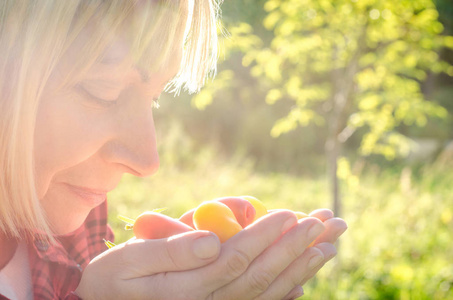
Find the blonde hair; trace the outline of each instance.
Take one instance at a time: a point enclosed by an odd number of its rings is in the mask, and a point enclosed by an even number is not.
[[[182,61],[178,74],[167,86],[167,90],[177,93],[183,88],[191,93],[199,91],[207,77],[215,75],[217,55],[217,38],[216,23],[219,16],[219,3],[214,0],[192,0],[191,5],[183,5],[183,0],[73,0],[69,1],[55,0],[1,0],[0,5],[0,168],[2,172],[0,179],[0,231],[11,237],[29,237],[37,231],[51,236],[51,230],[37,195],[34,170],[33,149],[33,141],[37,110],[40,97],[48,79],[64,54],[82,31],[90,28],[90,36],[79,53],[78,60],[73,62],[71,71],[67,73],[64,83],[69,85],[73,83],[98,60],[102,59],[102,54],[111,42],[120,34],[125,34],[130,44],[130,52],[136,64],[148,71],[157,71],[165,68],[171,59],[170,52],[176,46],[175,37],[184,35],[184,45]]]

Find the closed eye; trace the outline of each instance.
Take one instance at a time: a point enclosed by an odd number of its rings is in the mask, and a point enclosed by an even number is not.
[[[118,102],[118,100],[110,100],[102,99],[98,97],[95,96],[89,92],[80,84],[79,83],[76,87],[77,92],[81,94],[84,98],[99,105],[103,107],[108,108],[117,104]]]

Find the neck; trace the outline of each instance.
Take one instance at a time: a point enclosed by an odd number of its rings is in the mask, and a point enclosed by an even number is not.
[[[8,263],[14,255],[15,252],[17,247],[17,239],[9,237],[2,232],[0,230],[0,270],[4,268]]]

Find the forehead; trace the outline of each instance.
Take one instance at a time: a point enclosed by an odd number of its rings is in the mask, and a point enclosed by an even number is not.
[[[102,14],[96,15],[85,24],[67,49],[65,63],[69,64],[67,73],[68,83],[73,82],[98,65],[102,65],[107,70],[120,67],[124,69],[132,67],[138,68],[143,76],[148,77],[151,73],[164,72],[169,78],[179,71],[182,56],[184,39],[188,18],[189,1],[184,0],[160,1],[142,0],[144,1],[136,1],[133,8],[122,21],[113,26],[112,20],[119,16],[122,12],[117,12],[115,16]]]
[[[126,41],[120,39],[116,39],[108,46],[107,47],[101,55],[100,59],[100,63],[107,64],[118,64],[122,62],[130,52],[130,45],[127,44]]]
[[[104,51],[103,56],[105,61],[114,61],[120,59],[126,55],[131,51],[131,44],[137,47],[152,48],[153,44],[157,45],[165,40],[176,45],[177,48],[181,48],[184,39],[190,26],[189,25],[192,19],[194,6],[193,0],[172,0],[168,1],[158,0],[137,0],[134,10],[125,19],[123,23],[118,29],[114,39],[110,45]],[[147,13],[141,11],[145,3],[152,3],[146,7]]]
[[[162,67],[152,69],[136,64],[131,56],[130,46],[124,39],[118,38],[111,43],[105,50],[102,55],[101,58],[91,69],[97,72],[91,72],[91,76],[102,77],[119,77],[131,69],[135,70],[140,76],[143,82],[154,81],[155,77],[164,78],[168,81],[175,77],[179,71],[182,58],[183,48],[183,40],[174,41],[175,46],[170,49],[169,60],[164,63]],[[156,61],[156,65],[162,62]]]
[[[156,71],[151,71],[144,69],[130,63],[125,63],[126,61],[131,62],[127,45],[124,41],[116,40],[106,50],[105,58],[113,59],[107,63],[99,62],[93,64],[80,78],[75,84],[82,82],[91,84],[91,86],[99,86],[99,90],[103,89],[100,87],[109,87],[110,92],[122,90],[127,86],[133,85],[140,88],[143,93],[150,97],[156,97],[158,91],[159,94],[166,88],[171,81],[178,73],[181,61],[181,50],[173,54],[173,59],[166,67]]]

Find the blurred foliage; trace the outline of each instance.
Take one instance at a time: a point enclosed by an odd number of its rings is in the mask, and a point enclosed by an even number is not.
[[[265,16],[263,22],[264,27],[274,35],[268,43],[252,32],[252,25],[245,23],[227,26],[232,36],[225,42],[226,52],[239,50],[242,54],[242,65],[250,67],[250,72],[266,90],[266,102],[271,105],[279,101],[291,101],[287,115],[277,120],[271,131],[272,136],[277,137],[300,126],[304,127],[312,123],[329,125],[337,139],[343,142],[360,129],[360,149],[362,155],[380,154],[391,160],[399,155],[408,155],[410,148],[409,139],[398,130],[400,125],[424,127],[429,117],[446,118],[447,112],[440,104],[427,100],[421,88],[429,73],[446,73],[453,77],[453,66],[438,57],[443,48],[453,49],[453,37],[441,35],[444,27],[438,20],[439,15],[433,2],[425,0],[405,1],[329,1],[269,0],[264,3]],[[220,89],[210,87],[194,98],[195,104]]]
[[[451,32],[451,1],[437,1],[440,11],[439,16],[433,3],[429,1],[338,1],[302,2],[294,4],[290,1],[243,1],[229,0],[222,5],[227,36],[220,42],[225,52],[220,56],[219,75],[191,100],[192,106],[204,111],[191,111],[187,103],[189,97],[176,101],[163,99],[162,119],[166,120],[170,114],[175,122],[180,122],[201,144],[214,143],[226,154],[232,155],[238,151],[253,156],[258,169],[301,173],[323,170],[324,148],[335,107],[335,95],[348,84],[347,76],[353,77],[345,109],[338,123],[342,123],[337,132],[341,141],[346,141],[344,155],[354,155],[360,146],[362,155],[379,153],[391,158],[408,153],[411,146],[410,138],[434,138],[445,141],[453,137],[452,117],[453,77],[441,72],[451,73],[453,69],[452,38],[441,34],[444,27],[444,34]],[[354,61],[358,64],[356,72],[348,73]],[[271,132],[275,139],[268,139]]]
[[[351,165],[350,173],[361,178],[360,185],[344,185],[344,216],[350,228],[340,240],[341,246],[338,258],[328,263],[318,275],[304,286],[305,294],[301,299],[409,299],[444,300],[453,299],[453,245],[450,240],[453,229],[453,214],[451,184],[453,180],[452,163],[414,168],[383,168],[379,165],[360,160]],[[220,157],[214,149],[204,148],[200,151],[195,151],[189,137],[178,127],[164,129],[173,137],[161,144],[162,169],[150,180],[127,176],[116,190],[109,194],[109,221],[116,233],[116,244],[132,238],[132,232],[123,229],[124,223],[115,217],[119,214],[134,218],[144,211],[167,206],[166,214],[176,218],[203,201],[229,195],[252,195],[261,199],[268,208],[286,208],[308,212],[315,209],[328,206],[329,196],[324,177],[299,177],[280,173],[266,174],[254,172],[251,162],[239,156],[232,158]],[[171,140],[177,139],[184,142],[179,148]],[[180,164],[187,159],[187,154],[193,163]],[[164,154],[171,150],[172,154]]]

